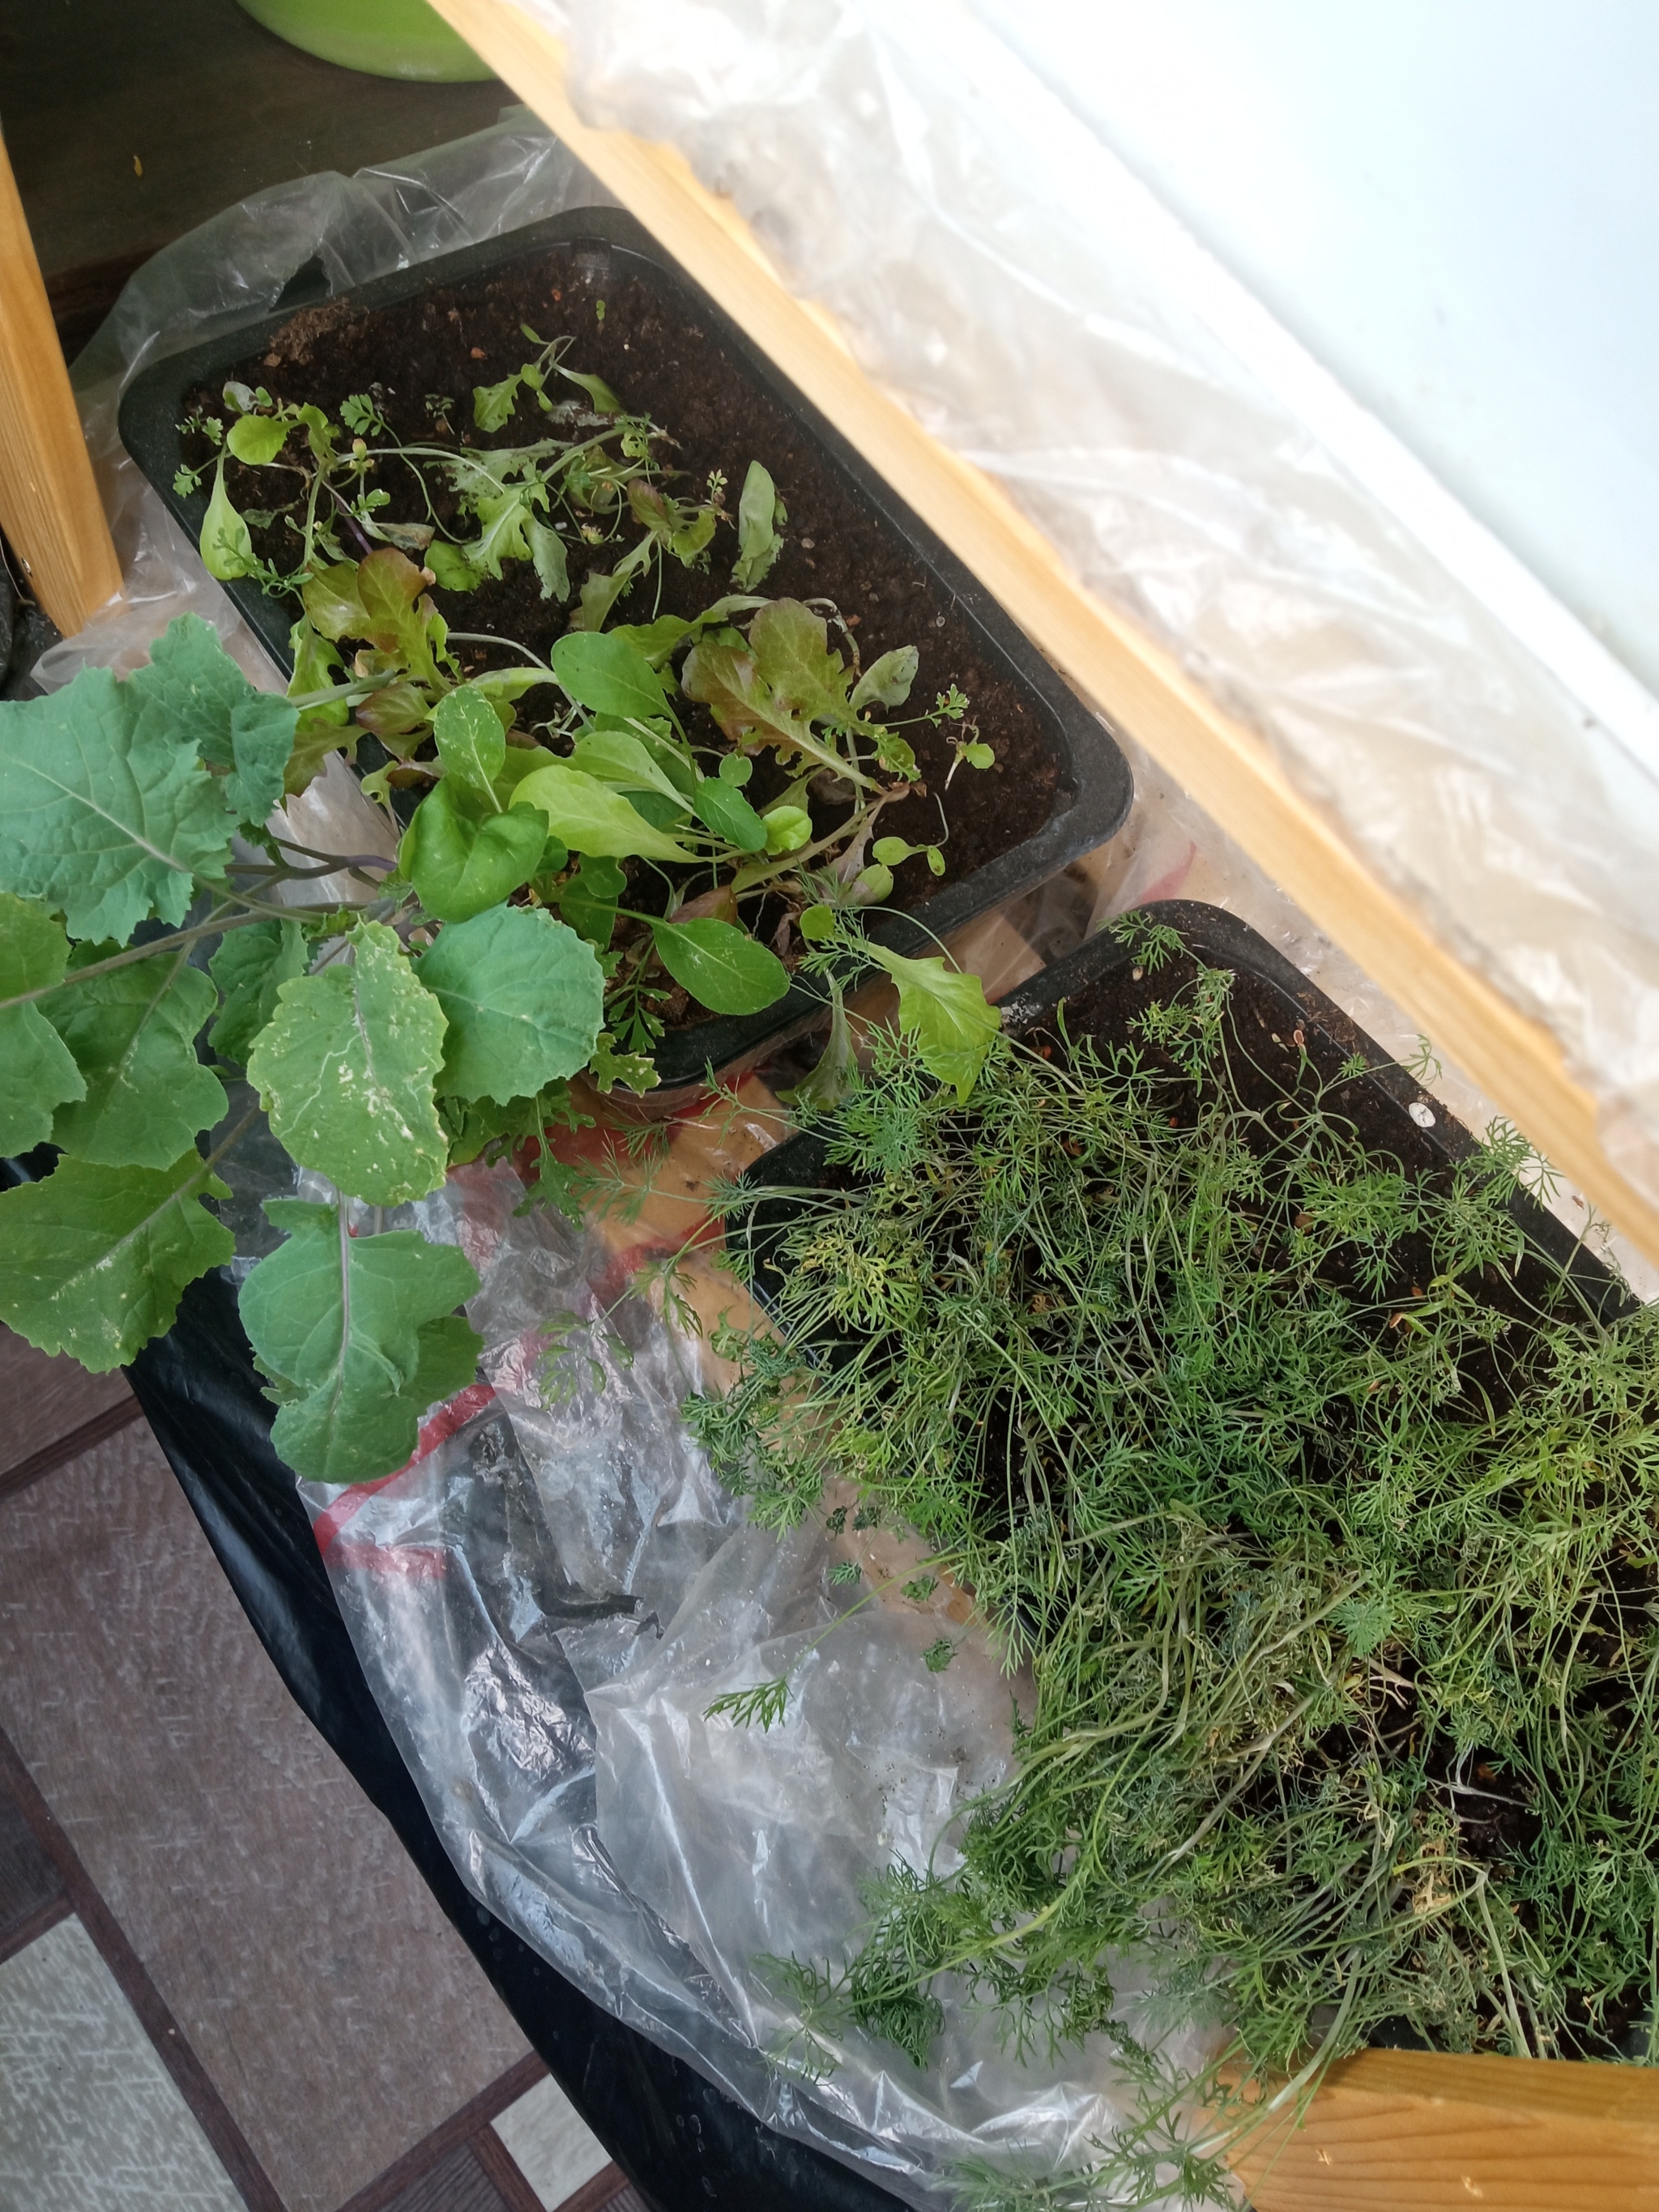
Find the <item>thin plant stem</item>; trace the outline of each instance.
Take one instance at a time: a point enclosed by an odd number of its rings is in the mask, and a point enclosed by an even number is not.
[[[36,1000],[85,981],[165,953],[206,937],[220,935],[266,918],[264,912],[249,912],[210,921],[126,949],[113,956],[67,972],[58,983],[39,987],[0,1000],[0,1010]]]

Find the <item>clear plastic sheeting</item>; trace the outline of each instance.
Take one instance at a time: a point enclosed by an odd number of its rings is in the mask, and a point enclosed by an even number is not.
[[[678,145],[707,183],[732,197],[795,289],[831,307],[867,369],[944,441],[997,477],[1092,588],[1149,627],[1220,702],[1264,732],[1289,774],[1449,946],[1552,1029],[1603,1108],[1607,1148],[1635,1182],[1659,1200],[1659,910],[1651,892],[1659,835],[1659,708],[1307,357],[963,0],[520,0],[570,40],[574,94],[586,118]],[[1060,0],[1034,0],[1057,33]]]
[[[338,1601],[374,1691],[452,1857],[477,1897],[604,2006],[702,2071],[769,2124],[854,2163],[915,2206],[953,2205],[962,2162],[975,2155],[1037,2174],[1086,2164],[1120,2110],[1108,2058],[1092,2046],[1054,2067],[1015,2063],[981,2013],[958,2001],[926,2073],[888,2045],[856,2035],[835,2045],[836,2070],[813,2081],[800,2067],[802,2024],[764,1960],[837,1960],[864,1917],[860,1885],[896,1862],[950,1871],[952,1817],[1008,1769],[1013,1690],[957,1598],[920,1604],[830,1581],[848,1549],[817,1518],[781,1540],[750,1526],[680,1425],[679,1403],[696,1381],[696,1351],[628,1288],[641,1243],[620,1249],[544,1211],[520,1217],[520,1182],[505,1168],[459,1171],[435,1197],[385,1218],[460,1244],[483,1278],[469,1313],[487,1340],[480,1383],[430,1418],[410,1468],[376,1486],[301,1486]],[[788,1673],[787,1716],[769,1730],[705,1715],[717,1696]],[[944,1627],[956,1649],[941,1672],[924,1661]]]
[[[1087,2164],[1126,2104],[1097,2046],[1048,2069],[1012,2064],[985,2018],[953,2002],[937,2063],[921,2073],[887,2045],[852,2039],[817,2080],[799,2070],[799,2023],[765,1956],[835,1961],[858,1934],[863,1881],[899,1860],[949,1869],[953,1817],[1009,1758],[1012,1685],[949,1592],[919,1605],[828,1580],[852,1543],[815,1525],[781,1542],[746,1525],[679,1425],[694,1357],[630,1286],[636,1267],[684,1241],[686,1192],[743,1162],[675,1125],[675,1171],[610,1244],[544,1212],[520,1218],[510,1170],[464,1170],[429,1200],[355,1226],[414,1227],[462,1246],[483,1279],[472,1316],[488,1341],[481,1384],[431,1417],[412,1466],[380,1486],[307,1492],[319,1545],[363,1667],[440,1833],[471,1890],[582,1990],[780,2129],[835,2153],[919,2207],[951,2204],[961,2161],[975,2154],[1039,2175]],[[968,89],[961,53],[917,46],[915,0],[894,0],[886,31],[848,6],[658,8],[618,0],[577,26],[585,78],[639,127],[683,137],[933,424],[1002,471],[1093,581],[1141,609],[1302,765],[1335,761],[1330,784],[1435,884],[1460,837],[1471,849],[1466,910],[1519,959],[1559,933],[1556,1000],[1613,1024],[1635,1097],[1648,937],[1607,925],[1626,908],[1647,788],[1629,763],[1630,806],[1566,763],[1607,760],[1605,734],[1573,721],[1563,741],[1560,849],[1512,916],[1488,893],[1526,877],[1547,783],[1502,767],[1504,746],[1531,760],[1561,701],[1537,673],[1449,586],[1430,592],[1421,556],[1109,239],[1113,201],[1040,204],[1061,155],[1016,191],[999,168],[1012,127]],[[278,678],[116,440],[118,392],[143,362],[294,302],[605,196],[562,147],[520,115],[469,141],[359,176],[303,179],[236,206],[145,265],[76,368],[128,585],[125,605],[47,656],[37,673],[59,685],[86,664],[131,667],[176,613],[202,613],[260,683]],[[1136,813],[1115,845],[956,943],[1000,994],[1124,907],[1171,896],[1208,897],[1250,920],[1391,1047],[1405,1025],[1197,808],[1138,761]],[[275,1240],[258,1208],[287,1171],[261,1129],[225,1164],[243,1267]],[[307,843],[361,849],[360,797],[343,770],[314,785]],[[790,1711],[770,1732],[705,1717],[714,1698],[790,1672]],[[1604,884],[1586,873],[1601,806],[1609,818]],[[1018,313],[996,317],[979,358],[979,313],[1012,295]],[[922,1656],[945,1633],[957,1650],[939,1674]],[[750,1157],[775,1129],[745,1127]]]

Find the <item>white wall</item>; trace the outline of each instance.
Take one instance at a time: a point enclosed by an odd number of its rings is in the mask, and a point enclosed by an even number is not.
[[[1659,690],[1659,4],[1650,0],[969,0],[1052,88],[1158,191],[1219,258],[1650,686]]]

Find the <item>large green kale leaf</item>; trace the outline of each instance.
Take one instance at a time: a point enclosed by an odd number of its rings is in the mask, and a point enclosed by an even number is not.
[[[172,1326],[185,1285],[234,1255],[234,1237],[201,1204],[203,1198],[228,1199],[230,1193],[192,1148],[165,1169],[113,1168],[66,1157],[48,1178],[0,1194],[0,1319],[44,1352],[66,1352],[94,1374],[128,1363],[144,1343]]]
[[[85,1085],[75,1060],[36,1002],[0,1006],[0,1152],[9,1155],[27,1152],[50,1136],[55,1109],[64,1102],[84,1097]],[[68,958],[68,941],[59,923],[41,908],[0,892],[0,1002],[51,988],[62,979]]]
[[[225,996],[222,1010],[210,1033],[210,1044],[228,1060],[245,1064],[253,1044],[274,1013],[281,985],[305,974],[307,951],[301,927],[297,921],[269,919],[227,933],[209,963],[210,975]]]
[[[210,977],[188,965],[185,949],[116,969],[77,983],[74,969],[107,955],[109,947],[87,946],[71,960],[68,983],[42,1003],[44,1012],[73,1055],[86,1086],[82,1099],[60,1106],[52,1132],[53,1142],[76,1157],[112,1166],[167,1167],[227,1111],[222,1084],[197,1058],[194,1040],[218,1000]]]
[[[325,1175],[341,1190],[375,1205],[394,1205],[422,1196],[443,1181],[448,1150],[434,1102],[434,1077],[442,1062],[446,1017],[436,999],[416,979],[393,931],[381,924],[360,923],[347,940],[349,957],[279,986],[276,1012],[251,1050],[246,1071],[270,1115],[272,1130],[297,1161]]]
[[[473,1381],[483,1340],[453,1310],[478,1289],[477,1276],[459,1249],[429,1243],[411,1231],[353,1237],[337,1207],[281,1199],[266,1202],[265,1212],[288,1240],[252,1271],[240,1291],[240,1314],[257,1355],[282,1401],[272,1431],[272,1443],[289,1465],[301,1475],[337,1484],[371,1480],[402,1466],[415,1449],[422,1411]]]
[[[443,929],[416,965],[419,980],[440,1003],[448,1021],[440,1088],[444,1094],[470,1100],[487,1097],[501,1103],[539,1092],[549,1082],[571,1075],[587,1062],[601,1029],[604,976],[592,945],[543,910],[500,907]]]
[[[283,795],[284,775],[294,744],[298,711],[287,699],[256,690],[222,647],[211,626],[193,614],[177,617],[151,648],[149,663],[129,678],[125,690],[138,708],[137,736],[167,733],[192,750],[211,769],[225,771],[225,796],[240,819],[262,824]]]
[[[143,701],[103,668],[84,669],[64,690],[25,702],[0,702],[0,888],[62,911],[70,937],[127,942],[139,922],[152,915],[177,925],[191,903],[194,876],[220,876],[234,823],[219,781],[201,765],[192,744],[162,717],[143,713]]]

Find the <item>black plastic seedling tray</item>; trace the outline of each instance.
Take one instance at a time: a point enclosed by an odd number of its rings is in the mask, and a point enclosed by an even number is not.
[[[1330,1000],[1255,931],[1224,910],[1197,901],[1152,903],[1139,912],[1178,931],[1191,961],[1231,972],[1259,986],[1249,1010],[1233,1018],[1255,1068],[1294,1097],[1304,1051],[1316,1074],[1328,1082],[1356,1054],[1370,1072],[1344,1089],[1344,1114],[1358,1121],[1365,1145],[1392,1158],[1409,1173],[1449,1168],[1476,1150],[1476,1139]],[[1169,997],[1190,975],[1190,964],[1173,963],[1145,978],[1143,989],[1105,1006],[1090,1001],[1115,984],[1143,982],[1135,953],[1103,932],[1024,982],[1000,1003],[1004,1028],[1018,1036],[1060,1036],[1057,1022],[1063,1007],[1065,1034],[1074,1040],[1090,1036],[1104,1048],[1133,1042],[1128,1025],[1142,997]],[[765,1248],[793,1212],[787,1189],[813,1188],[827,1180],[824,1138],[805,1132],[787,1140],[746,1170],[746,1183],[779,1187],[779,1195],[757,1210],[756,1231],[765,1291]],[[1565,1224],[1522,1192],[1511,1203],[1530,1240],[1552,1259],[1568,1264],[1588,1296],[1610,1310],[1624,1308],[1629,1295]]]
[[[1342,1085],[1342,1110],[1370,1152],[1412,1174],[1444,1171],[1476,1152],[1476,1139],[1330,1000],[1251,928],[1224,911],[1198,902],[1172,901],[1148,905],[1143,914],[1178,931],[1188,957],[1146,975],[1133,951],[1103,933],[1028,981],[1001,1003],[1005,1027],[1015,1036],[1063,1051],[1066,1042],[1090,1039],[1104,1051],[1134,1042],[1133,1020],[1149,998],[1169,999],[1190,980],[1195,963],[1229,972],[1254,987],[1228,1009],[1231,1036],[1264,1088],[1292,1099],[1309,1076],[1328,1084],[1357,1055],[1369,1073]],[[787,1139],[747,1170],[742,1181],[758,1194],[745,1229],[756,1291],[765,1303],[782,1286],[781,1243],[812,1194],[847,1184],[846,1170],[830,1164],[826,1137],[807,1131]],[[1568,1270],[1588,1309],[1611,1322],[1636,1310],[1631,1292],[1565,1224],[1524,1191],[1516,1190],[1507,1208],[1533,1249]],[[1430,2048],[1404,2021],[1383,2023],[1370,2037],[1376,2047]],[[821,1347],[826,1359],[840,1356],[832,1341]]]
[[[435,289],[483,283],[523,264],[580,256],[585,279],[593,276],[596,255],[605,283],[624,274],[646,282],[672,312],[712,344],[726,374],[788,409],[820,461],[842,478],[863,509],[924,568],[969,631],[980,660],[1017,683],[1036,735],[1057,769],[1054,808],[1039,830],[906,912],[872,922],[872,933],[892,950],[915,953],[995,906],[1040,884],[1117,832],[1133,795],[1127,763],[1100,721],[927,527],[892,492],[801,394],[629,216],[611,208],[574,211],[391,275],[338,296],[365,310],[389,307]],[[260,354],[293,319],[294,307],[155,362],[135,380],[122,401],[119,428],[127,449],[193,540],[199,535],[209,491],[183,495],[173,489],[174,475],[186,457],[180,428],[193,393],[216,387],[234,368]],[[667,1034],[655,1054],[661,1084],[667,1090],[701,1080],[705,1071],[752,1061],[769,1042],[810,1026],[823,1014],[822,996],[796,986],[783,1000],[754,1016],[713,1018]],[[295,607],[244,580],[225,587],[279,666],[289,672]]]

